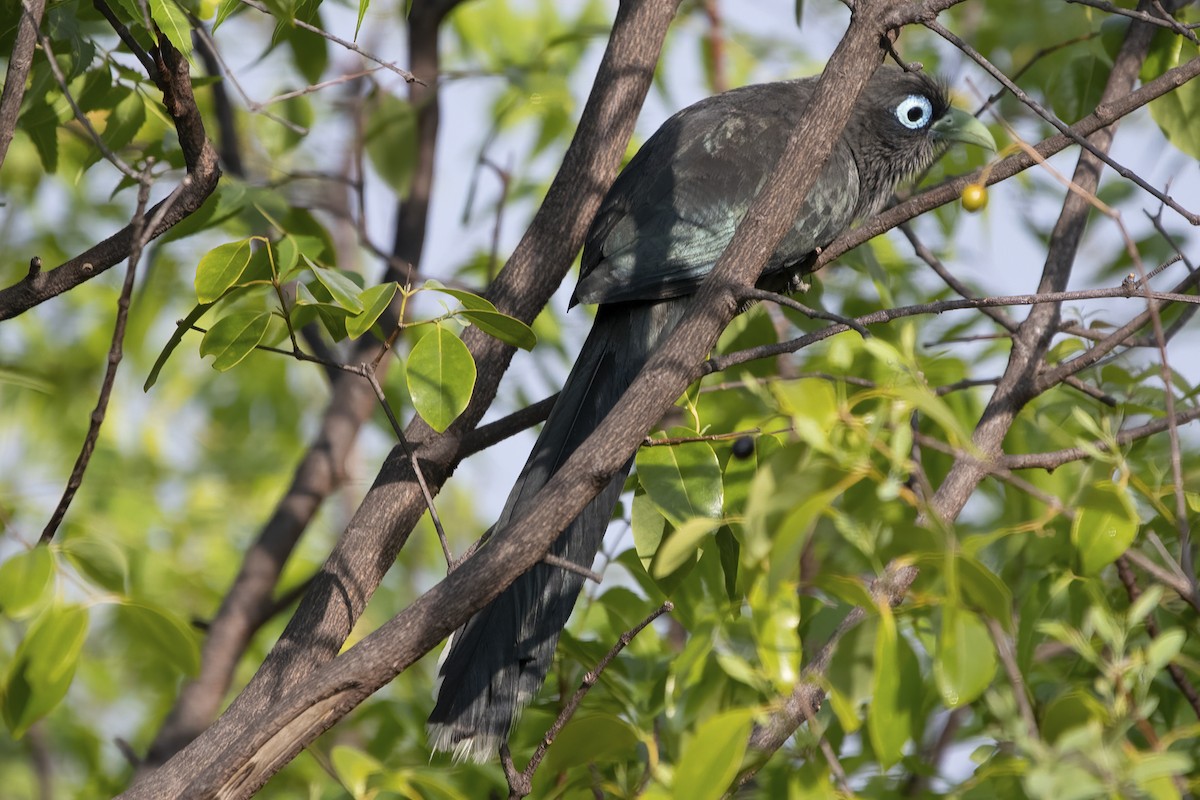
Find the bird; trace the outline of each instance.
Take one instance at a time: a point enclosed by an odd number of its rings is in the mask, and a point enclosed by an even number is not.
[[[788,137],[804,117],[818,78],[809,77],[741,87],[706,98],[672,115],[642,146],[611,185],[585,238],[579,280],[569,304],[598,304],[593,326],[497,522],[484,536],[483,544],[526,511],[537,493],[615,405],[655,349],[689,309],[693,296],[720,256],[784,150]],[[918,174],[955,142],[996,149],[989,131],[977,118],[949,104],[947,84],[919,71],[884,65],[876,70],[857,100],[847,124],[793,224],[764,268],[757,287],[776,292],[796,290],[820,251],[854,223],[881,210],[901,182]],[[556,644],[585,581],[583,573],[542,562],[532,567],[452,635],[438,666],[436,700],[426,729],[432,749],[482,763],[496,757],[522,709],[538,694],[551,665]],[[632,458],[554,542],[549,553],[588,570],[592,565],[632,464]]]

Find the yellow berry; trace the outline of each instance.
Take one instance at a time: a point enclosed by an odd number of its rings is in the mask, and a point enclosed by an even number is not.
[[[986,207],[988,198],[987,190],[984,185],[973,183],[966,186],[963,190],[961,196],[961,202],[963,207],[966,211],[974,213],[981,210]]]

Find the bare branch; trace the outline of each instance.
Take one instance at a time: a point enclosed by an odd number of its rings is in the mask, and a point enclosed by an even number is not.
[[[1136,9],[1121,8],[1103,0],[1066,0],[1066,2],[1089,6],[1112,14],[1124,16],[1174,31],[1187,38],[1194,43],[1200,44],[1200,42],[1193,30],[1198,25],[1183,25],[1170,16],[1159,16]]]
[[[82,481],[97,442],[115,381],[117,369],[123,357],[123,345],[137,266],[146,242],[144,214],[153,180],[151,159],[140,174],[137,205],[133,218],[133,242],[126,274],[118,301],[116,319],[105,372],[96,406],[91,414],[89,428],[80,452],[67,483],[64,493],[41,534],[40,541],[45,544],[52,539],[67,511]],[[159,207],[158,211],[150,221],[151,228],[166,214],[186,186],[186,178]]]
[[[355,53],[363,58],[376,63],[410,83],[417,81],[416,77],[410,72],[396,66],[394,62],[386,61],[362,49],[352,42],[337,36],[298,18],[293,18],[287,22],[301,29],[308,31],[337,44],[347,50]],[[271,14],[266,5],[255,0],[240,0],[241,3],[265,14]]]
[[[905,317],[943,313],[957,310],[1026,305],[1056,305],[1065,301],[1110,298],[1141,299],[1128,286],[1116,288],[1070,291],[938,301],[880,310],[854,318],[856,325],[866,326],[888,322]],[[726,370],[733,366],[753,360],[797,351],[835,335],[852,330],[846,323],[836,323],[792,340],[748,349],[711,358],[700,369],[700,375]],[[1152,292],[1154,299],[1164,302],[1200,303],[1200,297],[1174,292]],[[1144,313],[1120,329],[1124,334],[1115,333],[1110,335],[1114,342],[1113,347],[1118,346],[1123,335],[1144,325],[1146,320]],[[1042,375],[1048,375],[1085,358],[1085,354]],[[1098,355],[1070,371],[1070,375],[1100,359]],[[1052,381],[1047,377],[1047,386],[1060,383],[1065,374]]]

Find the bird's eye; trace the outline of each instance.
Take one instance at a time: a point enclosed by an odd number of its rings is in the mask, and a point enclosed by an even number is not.
[[[921,95],[914,94],[907,97],[898,104],[895,110],[896,116],[905,127],[911,130],[916,130],[926,127],[931,121],[933,110],[929,99]]]

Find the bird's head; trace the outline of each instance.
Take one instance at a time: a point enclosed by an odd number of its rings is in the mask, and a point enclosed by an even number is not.
[[[986,127],[971,114],[951,106],[945,84],[923,73],[906,71],[890,66],[881,66],[860,95],[848,126],[846,139],[853,151],[862,176],[870,176],[872,185],[859,195],[870,203],[865,213],[873,213],[886,201],[898,183],[914,176],[930,164],[953,143],[973,144],[995,152],[995,142]]]

